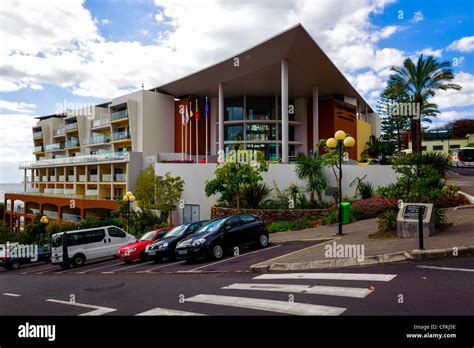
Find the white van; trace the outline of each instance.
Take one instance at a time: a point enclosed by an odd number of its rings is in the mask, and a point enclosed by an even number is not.
[[[474,147],[463,147],[458,150],[458,153],[451,156],[451,165],[455,167],[474,167]]]
[[[74,267],[83,266],[86,261],[110,256],[115,256],[117,249],[132,242],[136,241],[135,237],[127,233],[120,228],[115,226],[106,226],[103,227],[69,231],[54,234],[51,238],[51,263],[59,265],[64,268],[68,268],[71,264]]]

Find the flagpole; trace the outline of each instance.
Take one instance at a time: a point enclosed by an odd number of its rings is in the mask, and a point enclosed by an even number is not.
[[[196,163],[199,163],[198,155],[199,156],[198,152],[199,148],[198,141],[198,134],[199,136],[198,129],[198,116],[199,118],[198,109],[198,101],[196,98],[196,111],[195,115],[196,119]]]
[[[205,162],[208,163],[208,97],[206,97],[205,114],[205,153]]]
[[[192,162],[192,117],[190,117],[190,145],[189,158]]]
[[[182,154],[181,159],[184,160],[184,129],[183,120],[181,123],[181,136],[182,140],[181,142],[182,148],[181,146]]]
[[[187,126],[189,119],[188,111],[187,109],[187,105],[185,106],[186,112],[185,129],[185,159],[187,160],[188,141],[187,140]]]

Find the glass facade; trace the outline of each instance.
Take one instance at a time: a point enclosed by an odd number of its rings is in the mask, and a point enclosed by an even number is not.
[[[243,125],[225,125],[224,128],[224,141],[238,141],[243,140],[244,136],[243,135]]]
[[[246,136],[245,140],[252,141],[263,141],[276,140],[276,131],[277,127],[276,124],[246,124]]]
[[[247,97],[247,120],[276,120],[275,105],[275,98],[269,97],[263,97],[259,98],[251,97]]]
[[[225,99],[224,116],[224,120],[227,121],[243,120],[244,118],[243,98],[227,98],[229,99]]]

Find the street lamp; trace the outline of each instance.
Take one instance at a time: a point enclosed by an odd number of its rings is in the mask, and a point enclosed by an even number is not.
[[[40,220],[40,222],[46,225],[49,223],[49,218],[48,220],[47,216],[43,215]]]
[[[123,197],[123,201],[127,202],[128,204],[127,224],[127,232],[129,232],[130,218],[130,213],[131,203],[135,201],[136,199],[132,192],[128,191]]]
[[[342,151],[343,147],[350,148],[354,146],[356,142],[354,138],[350,136],[347,136],[345,132],[341,130],[339,130],[335,133],[334,138],[327,139],[326,143],[327,147],[333,149],[338,147],[338,164],[335,165],[339,169],[338,188],[339,207],[338,210],[338,224],[339,222],[338,231],[338,235],[342,235]]]

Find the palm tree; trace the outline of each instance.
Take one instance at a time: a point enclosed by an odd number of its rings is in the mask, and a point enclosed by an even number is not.
[[[310,200],[313,204],[314,200],[314,193],[317,193],[319,202],[322,202],[322,193],[328,186],[328,182],[323,172],[323,159],[318,155],[313,155],[309,154],[307,155],[300,156],[296,165],[296,172],[299,178],[303,180],[307,180],[307,190],[310,194]]]
[[[451,68],[451,63],[448,61],[440,62],[433,56],[426,56],[420,55],[415,65],[411,58],[406,58],[401,67],[392,67],[393,74],[389,77],[387,86],[384,92],[384,96],[394,96],[399,95],[394,99],[397,101],[413,102],[418,105],[421,112],[420,117],[413,117],[411,121],[411,129],[412,149],[413,153],[421,154],[421,117],[432,117],[436,116],[437,110],[437,105],[428,102],[429,98],[434,97],[437,91],[450,89],[459,90],[462,88],[459,84],[450,83],[455,76]]]

